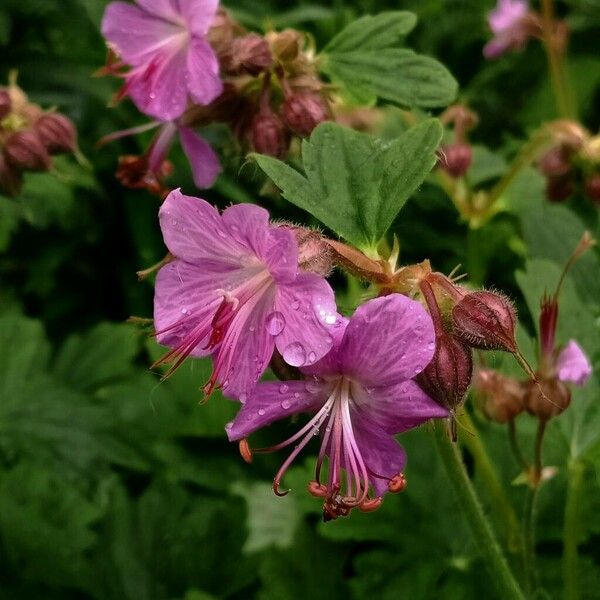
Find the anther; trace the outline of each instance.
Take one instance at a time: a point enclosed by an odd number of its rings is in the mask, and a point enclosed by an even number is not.
[[[244,460],[248,464],[252,463],[253,455],[247,439],[243,438],[239,443],[239,450],[240,454]]]
[[[389,481],[388,486],[388,490],[392,493],[398,493],[403,491],[406,487],[407,483],[405,477],[403,473],[398,473]]]
[[[378,509],[381,505],[384,500],[380,497],[374,497],[376,498],[371,498],[364,501],[358,505],[359,510],[363,512],[373,512]]]

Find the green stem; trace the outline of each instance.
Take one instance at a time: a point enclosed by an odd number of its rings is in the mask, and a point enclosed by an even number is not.
[[[435,435],[437,447],[451,482],[458,497],[461,506],[478,544],[491,577],[497,588],[500,596],[503,600],[509,600],[513,599],[524,600],[524,596],[511,571],[493,532],[462,461],[458,446],[449,440],[446,422],[440,420],[435,425]]]
[[[529,466],[522,452],[517,438],[516,431],[516,427],[514,419],[513,419],[508,422],[508,427],[509,441],[511,449],[514,455],[517,462],[524,472],[528,472]]]
[[[501,529],[504,533],[508,551],[512,554],[517,555],[522,551],[522,540],[519,519],[510,501],[506,495],[496,469],[493,464],[470,416],[465,410],[459,421],[469,433],[461,435],[460,440],[467,448],[474,458],[476,471],[483,481],[485,490],[489,495],[493,514],[498,516],[501,523]]]
[[[585,465],[579,461],[574,460],[569,463],[568,474],[569,475],[565,511],[563,534],[563,566],[564,596],[565,600],[579,600],[580,596],[579,583],[578,556],[578,534],[581,499],[580,498],[585,470]]]

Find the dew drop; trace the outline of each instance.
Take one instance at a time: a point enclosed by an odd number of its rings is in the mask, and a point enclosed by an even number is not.
[[[257,412],[259,416],[264,416],[265,412],[265,410],[261,408]]]
[[[308,380],[305,384],[305,388],[308,392],[312,394],[316,394],[319,391],[320,387],[319,383],[317,380],[311,379],[312,380]]]
[[[245,393],[241,393],[239,397],[239,399],[240,403],[244,404],[245,403],[247,399],[247,395]]]
[[[284,384],[282,384],[279,388],[279,392],[282,394],[286,393],[288,391],[289,387],[288,385]]]
[[[274,336],[280,334],[283,330],[285,326],[285,319],[282,313],[278,311],[273,311],[267,318],[266,326],[269,333]]]
[[[315,362],[317,357],[315,352],[313,352],[311,351],[308,356],[308,360],[310,363],[314,363]]]
[[[249,327],[249,331],[251,332],[255,332],[256,328],[254,325],[252,325]]]
[[[291,405],[291,404],[289,401],[285,400],[281,402],[281,408],[285,410],[289,409]]]
[[[293,311],[294,310],[298,310],[300,306],[300,302],[297,300],[295,300],[292,304]]]
[[[299,392],[295,392],[294,395],[294,396],[296,399],[300,398],[300,396]]]
[[[302,344],[298,342],[293,342],[285,348],[282,355],[284,359],[289,365],[298,367],[304,365],[306,361],[306,352]]]
[[[228,431],[230,431],[232,429],[233,425],[233,421],[229,421],[225,426],[225,430]]]

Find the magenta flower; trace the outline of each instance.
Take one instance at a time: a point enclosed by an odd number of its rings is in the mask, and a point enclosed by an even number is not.
[[[353,507],[371,511],[381,503],[381,496],[387,491],[398,491],[403,485],[402,471],[406,461],[405,452],[395,440],[393,435],[415,427],[432,418],[448,417],[449,412],[429,398],[412,379],[427,366],[434,353],[435,336],[431,318],[419,303],[397,293],[367,302],[359,307],[349,321],[340,318],[334,332],[335,346],[321,361],[301,369],[307,378],[301,381],[271,382],[259,384],[232,422],[225,427],[230,441],[243,440],[251,433],[282,418],[303,412],[312,413],[312,417],[298,432],[287,440],[263,451],[274,451],[294,444],[294,449],[275,476],[273,486],[276,494],[283,495],[279,488],[282,477],[292,462],[313,437],[320,432],[322,437],[316,468],[315,480],[309,484],[309,492],[324,499],[324,518],[329,519],[348,514]],[[324,457],[328,457],[327,483],[321,483],[321,471]],[[240,449],[247,450],[245,440]],[[368,496],[372,488],[375,497]]]
[[[526,0],[498,0],[497,7],[488,14],[488,24],[494,36],[485,46],[483,52],[485,57],[489,59],[497,58],[510,49],[517,49],[524,46],[528,37],[526,29],[524,26],[529,10],[528,4]]]
[[[325,279],[313,273],[303,272],[298,269],[298,247],[291,231],[269,225],[268,211],[254,205],[245,204],[229,207],[222,213],[203,200],[183,195],[176,189],[169,194],[160,210],[159,216],[165,243],[176,259],[159,270],[156,282],[154,317],[158,341],[172,349],[157,364],[175,360],[171,373],[188,355],[214,357],[213,373],[205,388],[207,395],[219,384],[225,393],[244,402],[268,364],[275,346],[289,365],[303,366],[315,363],[332,348],[331,330],[338,317],[333,292]]]
[[[592,373],[592,367],[587,357],[581,348],[574,340],[570,340],[568,344],[560,351],[556,360],[555,367],[558,379],[564,382],[570,382],[580,386],[586,385]]]
[[[143,113],[165,121],[170,121],[182,116],[190,99],[197,104],[206,105],[220,95],[223,87],[219,75],[219,65],[215,52],[205,38],[218,8],[218,0],[136,0],[137,5],[120,2],[112,2],[107,6],[102,23],[102,32],[111,47],[120,57],[123,63],[132,67],[125,75],[126,83],[122,95],[128,94]]]

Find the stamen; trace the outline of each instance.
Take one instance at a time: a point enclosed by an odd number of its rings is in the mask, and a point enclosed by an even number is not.
[[[252,463],[253,456],[249,444],[248,440],[245,438],[239,441],[239,448],[240,454],[244,460],[248,464]]]
[[[380,497],[376,497],[374,498],[368,499],[362,502],[358,507],[360,511],[365,512],[373,512],[378,509],[381,505],[384,500]]]

